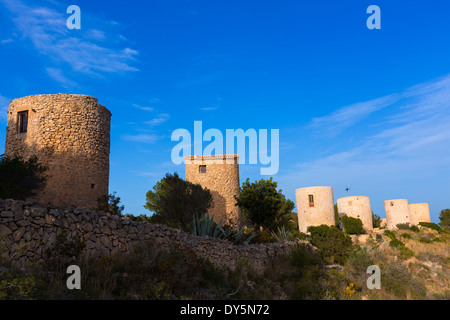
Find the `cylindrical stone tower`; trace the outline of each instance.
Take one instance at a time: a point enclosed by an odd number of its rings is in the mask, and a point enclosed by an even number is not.
[[[430,215],[429,204],[427,203],[415,203],[413,204],[409,204],[409,208],[410,220],[412,225],[417,225],[421,222],[431,222]]]
[[[388,200],[384,201],[387,228],[391,229],[395,229],[397,226],[397,224],[411,223],[408,204],[408,199],[397,199],[395,200]]]
[[[108,109],[98,103],[96,98],[84,95],[60,94],[53,95],[39,95],[29,96],[13,100],[9,105],[7,131],[5,149],[5,156],[20,156],[26,159],[34,155],[38,157],[38,162],[48,167],[46,185],[44,190],[37,195],[35,200],[42,203],[50,203],[57,206],[73,206],[89,208],[96,208],[100,197],[108,195],[109,172],[110,134],[110,122],[111,114]]]
[[[335,225],[334,202],[332,187],[328,187],[309,187],[296,189],[296,199],[298,216],[299,228],[300,232],[306,233],[309,226],[318,226],[323,224],[331,226]]]
[[[337,204],[338,212],[340,217],[344,214],[350,217],[357,218],[361,220],[364,228],[367,232],[373,230],[372,211],[371,212],[370,198],[365,196],[350,196],[337,199]]]
[[[241,212],[236,205],[236,201],[234,197],[239,195],[240,188],[238,155],[203,155],[205,156],[194,155],[185,157],[185,180],[199,185],[210,190],[213,198],[213,207],[209,209],[208,213],[214,220],[217,224],[222,219],[224,224],[233,225],[240,225],[242,221]]]

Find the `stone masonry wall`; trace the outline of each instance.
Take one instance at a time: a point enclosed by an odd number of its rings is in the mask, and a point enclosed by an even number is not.
[[[217,224],[222,219],[224,224],[239,225],[242,221],[240,209],[235,205],[236,203],[234,196],[238,196],[240,191],[239,170],[238,155],[211,155],[209,156],[193,156],[185,157],[185,177],[186,181],[192,182],[210,190],[213,198],[213,207],[209,209],[209,213]],[[200,172],[200,166],[205,166],[206,172]]]
[[[408,200],[406,199],[396,199],[392,200],[388,200],[384,201],[387,228],[392,229],[396,229],[398,224],[409,224],[411,223],[409,211]]]
[[[309,187],[296,189],[295,196],[296,194],[296,200],[298,217],[299,229],[301,233],[306,233],[309,226],[318,226],[323,224],[331,226],[336,224],[335,223],[334,204],[333,191],[332,187]],[[310,205],[309,200],[309,196],[313,196],[314,203]]]
[[[362,221],[364,229],[367,231],[373,230],[372,212],[370,202],[370,198],[365,196],[350,196],[340,198],[336,201],[339,217],[343,214],[347,215],[347,216],[359,219]]]
[[[269,258],[279,254],[288,253],[294,246],[301,244],[313,248],[306,242],[302,241],[298,242],[290,241],[267,244],[236,245],[226,240],[221,240],[205,237],[198,237],[166,226],[144,222],[136,222],[124,217],[113,216],[108,213],[93,211],[81,208],[74,208],[60,209],[30,202],[10,200],[0,200],[0,249],[0,253],[6,250],[6,254],[18,267],[24,267],[27,262],[34,261],[44,261],[43,251],[55,243],[57,235],[67,229],[69,239],[79,236],[86,242],[82,257],[99,257],[120,252],[127,252],[135,245],[151,241],[163,249],[192,250],[200,257],[208,260],[217,267],[227,267],[234,269],[243,257],[247,257],[250,265],[258,273],[262,273]],[[17,250],[23,247],[24,250]]]
[[[110,123],[111,113],[103,106],[99,104],[96,98],[84,95],[60,94],[36,95],[15,99],[9,104],[5,152],[5,156],[20,156],[27,159],[31,156],[37,156],[40,163],[46,165],[49,170],[45,173],[49,176],[45,188],[34,200],[43,203],[50,203],[57,206],[71,206],[91,208],[98,208],[98,198],[108,195],[109,172],[110,134]],[[27,132],[19,132],[19,116],[20,112],[28,112]]]
[[[413,225],[419,225],[420,222],[431,222],[430,215],[429,204],[427,203],[414,203],[408,205],[411,223]]]

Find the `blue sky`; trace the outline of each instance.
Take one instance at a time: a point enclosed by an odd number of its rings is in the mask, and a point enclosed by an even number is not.
[[[405,198],[412,202],[429,202],[433,221],[438,223],[439,210],[450,207],[450,2],[446,0],[424,1],[311,1],[233,1],[171,1],[52,1],[0,0],[0,142],[5,140],[7,104],[14,98],[35,94],[71,93],[93,95],[112,112],[110,171],[110,190],[120,196],[127,212],[135,214],[148,213],[143,207],[146,193],[168,172],[177,172],[184,177],[184,166],[171,163],[171,150],[178,143],[171,141],[171,133],[178,128],[193,130],[194,121],[202,121],[205,129],[280,129],[280,170],[274,177],[288,198],[294,200],[295,188],[323,185],[334,187],[334,198],[350,195],[370,196],[373,211],[384,218],[383,200]],[[81,30],[68,30],[66,8],[74,3],[81,8]],[[373,3],[381,8],[381,30],[368,30],[366,8]],[[260,165],[240,165],[240,181],[268,178],[259,174]],[[0,143],[0,155],[4,150],[4,143]]]

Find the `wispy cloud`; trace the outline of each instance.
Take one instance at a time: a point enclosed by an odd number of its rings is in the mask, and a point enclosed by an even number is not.
[[[161,137],[155,134],[138,134],[136,135],[126,135],[122,136],[122,140],[135,142],[146,143],[150,144],[154,143],[160,139]]]
[[[170,119],[170,115],[168,114],[159,114],[158,117],[153,119],[149,121],[147,121],[144,123],[150,126],[155,126],[163,123],[169,120]]]
[[[149,111],[153,111],[154,109],[153,107],[149,107],[143,106],[136,104],[132,104],[132,106],[141,110]]]
[[[396,94],[368,101],[355,104],[341,108],[330,114],[322,117],[313,118],[308,127],[319,129],[328,135],[334,136],[346,129],[365,119],[375,112],[390,106],[399,100],[400,96]]]
[[[358,129],[354,134],[357,138],[357,143],[336,152],[298,163],[279,177],[280,183],[287,185],[293,190],[302,186],[317,185],[355,185],[356,189],[377,188],[381,194],[386,189],[386,196],[406,196],[409,190],[410,194],[419,189],[424,192],[431,188],[431,184],[436,182],[437,177],[450,176],[450,75],[433,81],[415,86],[397,94],[355,105],[364,106],[360,114],[354,106],[341,109],[316,121],[315,124],[341,120],[337,128],[349,128],[363,117],[367,117],[373,112],[386,108],[376,119],[376,125],[370,133]],[[329,136],[323,143],[331,143],[342,138],[338,135],[334,138]]]
[[[63,87],[68,88],[77,86],[77,84],[73,81],[72,81],[65,76],[64,75],[62,70],[61,69],[53,68],[50,67],[45,69],[48,75],[63,86]]]
[[[85,74],[100,76],[104,73],[111,73],[137,71],[138,69],[131,64],[136,62],[137,51],[128,47],[118,48],[114,43],[103,40],[110,39],[105,30],[90,29],[82,24],[82,30],[69,30],[66,26],[66,19],[65,10],[58,10],[40,6],[32,6],[18,0],[0,0],[9,11],[16,28],[24,39],[29,39],[36,50],[41,54],[47,56],[60,63],[64,63],[69,66],[75,71]],[[82,14],[85,19],[90,15]],[[106,22],[102,26],[106,28]]]
[[[205,111],[213,111],[219,109],[221,106],[221,100],[222,100],[219,96],[217,99],[218,101],[216,105],[217,106],[206,107],[200,108],[200,110]]]
[[[6,44],[14,42],[14,40],[10,38],[8,39],[1,40],[1,44]]]

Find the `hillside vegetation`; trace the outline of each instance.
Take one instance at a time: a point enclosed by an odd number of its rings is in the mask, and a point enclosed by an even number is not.
[[[449,252],[450,234],[444,229],[435,230],[421,226],[420,230],[412,228],[389,231],[382,230],[366,235],[353,236],[353,242],[347,243],[348,236],[335,227],[327,227],[347,245],[340,245],[340,251],[332,245],[337,239],[330,239],[329,243],[314,241],[314,234],[308,237],[309,241],[319,244],[318,251],[311,252],[300,246],[287,255],[275,256],[268,264],[263,275],[257,276],[243,259],[236,270],[214,268],[208,261],[197,258],[195,252],[164,252],[152,243],[137,247],[129,253],[103,257],[97,260],[82,261],[78,257],[82,250],[82,243],[69,241],[61,236],[50,251],[45,265],[31,265],[25,270],[17,270],[5,259],[1,260],[0,271],[0,299],[356,299],[443,299],[450,300],[450,257]],[[67,275],[65,267],[70,264],[78,264],[82,271],[81,290],[69,290],[66,286]],[[366,272],[369,265],[378,265],[381,270],[381,289],[367,289],[366,282],[369,276]]]

